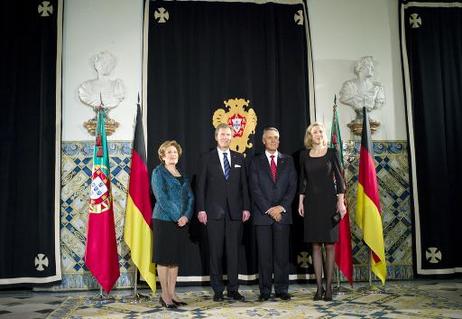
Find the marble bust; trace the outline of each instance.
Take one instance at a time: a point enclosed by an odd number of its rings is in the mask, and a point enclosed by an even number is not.
[[[95,110],[97,108],[102,107],[107,111],[116,107],[125,99],[125,89],[122,80],[118,79],[111,79],[109,76],[115,67],[116,65],[116,59],[112,54],[106,51],[104,51],[97,54],[93,57],[93,64],[97,74],[97,78],[88,80],[82,83],[78,90],[78,94],[81,101]]]
[[[369,113],[381,107],[385,102],[384,90],[381,83],[373,80],[374,74],[374,62],[372,56],[365,56],[355,63],[354,72],[356,74],[356,78],[344,82],[339,95],[339,99],[341,103],[351,106],[356,113],[356,117],[351,124],[358,123],[362,123],[362,108],[365,107]],[[370,119],[372,125],[381,125],[378,121]]]
[[[111,79],[110,76],[116,65],[116,59],[109,51],[104,51],[97,54],[92,58],[93,65],[98,77],[83,82],[78,89],[78,95],[81,102],[93,109],[95,113],[99,110],[102,109],[107,115],[105,124],[107,135],[111,135],[118,128],[119,123],[109,117],[109,111],[118,106],[125,99],[125,88],[122,80],[118,79]],[[91,135],[95,135],[96,121],[96,116],[93,118],[83,123],[83,125]]]

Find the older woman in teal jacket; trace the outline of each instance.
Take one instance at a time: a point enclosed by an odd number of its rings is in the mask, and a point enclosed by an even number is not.
[[[172,308],[187,304],[179,300],[175,292],[175,288],[178,271],[178,266],[188,237],[187,224],[191,218],[193,207],[193,195],[190,184],[189,179],[181,174],[176,167],[182,152],[181,147],[175,140],[170,141],[166,141],[159,147],[158,151],[159,159],[163,162],[153,170],[151,182],[156,201],[153,212],[153,227],[154,243],[153,260],[157,265],[157,269],[162,291],[159,301],[163,307]]]

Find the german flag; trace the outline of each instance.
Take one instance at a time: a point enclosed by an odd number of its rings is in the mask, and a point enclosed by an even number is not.
[[[372,149],[372,144],[368,116],[365,108],[363,108],[363,123],[360,156],[357,197],[356,218],[356,222],[363,233],[363,239],[366,244],[371,250],[371,269],[377,277],[381,280],[384,285],[387,273],[386,266],[383,230],[377,181]]]
[[[139,270],[141,275],[146,281],[153,292],[156,292],[156,286],[155,265],[152,261],[153,242],[152,221],[152,207],[149,178],[146,161],[146,155],[141,111],[139,103],[137,109],[136,123],[132,153],[130,179],[127,200],[125,221],[124,234],[124,239],[131,251],[131,257],[134,263]]]

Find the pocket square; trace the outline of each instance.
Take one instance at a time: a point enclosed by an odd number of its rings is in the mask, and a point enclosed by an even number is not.
[[[241,165],[237,164],[235,164],[234,167],[237,168],[241,168]]]

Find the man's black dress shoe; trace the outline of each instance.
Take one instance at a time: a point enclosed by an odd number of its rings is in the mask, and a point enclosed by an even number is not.
[[[237,301],[244,301],[245,299],[246,298],[237,291],[230,291],[232,292],[228,292],[228,298],[230,298]]]
[[[260,294],[258,300],[258,301],[262,302],[264,301],[268,301],[270,298],[270,294]]]
[[[223,294],[222,292],[218,292],[216,293],[215,293],[213,297],[213,301],[217,302],[225,300],[224,299]]]
[[[284,292],[280,292],[282,293],[276,293],[275,296],[276,298],[280,298],[282,300],[286,301],[291,299],[291,297],[288,293]]]
[[[166,308],[171,309],[177,308],[177,307],[174,303],[170,304],[167,304],[163,299],[161,295],[159,301],[161,305],[161,306]]]

